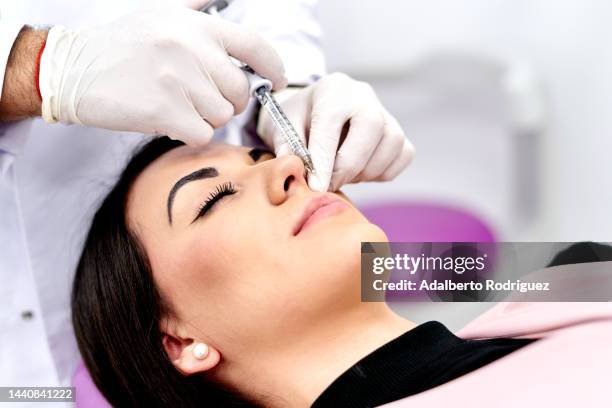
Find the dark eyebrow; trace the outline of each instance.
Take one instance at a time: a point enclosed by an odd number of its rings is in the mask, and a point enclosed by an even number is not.
[[[181,187],[190,182],[207,178],[217,177],[219,174],[215,167],[206,167],[195,171],[183,177],[176,182],[170,191],[168,196],[167,207],[168,219],[170,224],[172,224],[172,205],[176,194]]]

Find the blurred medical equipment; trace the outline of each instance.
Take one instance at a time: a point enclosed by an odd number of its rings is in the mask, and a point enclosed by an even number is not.
[[[308,173],[314,173],[314,166],[310,154],[293,126],[272,94],[272,82],[266,79],[257,74],[253,69],[246,65],[242,65],[241,68],[246,74],[249,84],[249,91],[267,111],[274,123],[280,130],[293,153],[299,157],[303,162]],[[219,12],[230,5],[232,0],[212,0],[207,5],[199,10],[203,12],[219,18],[221,18]]]
[[[400,66],[380,70],[356,71],[353,75],[372,84],[383,103],[409,133],[420,155],[410,168],[391,183],[347,186],[344,191],[359,205],[392,203],[396,204],[444,206],[476,215],[500,239],[520,240],[522,236],[527,236],[536,228],[542,204],[541,165],[546,156],[541,146],[547,122],[547,104],[540,82],[529,66],[519,61],[510,61],[483,54],[460,51],[436,50]]]
[[[372,83],[383,102],[407,129],[419,152],[419,157],[409,170],[390,183],[348,186],[344,189],[369,219],[384,229],[391,241],[485,242],[511,240],[517,241],[529,236],[536,229],[542,205],[540,201],[543,187],[541,183],[542,138],[547,126],[547,102],[539,80],[527,64],[468,52],[439,50],[429,52],[411,63],[379,72],[355,72],[354,75]],[[420,322],[436,318],[456,330],[492,305],[487,303],[393,303],[394,311]]]

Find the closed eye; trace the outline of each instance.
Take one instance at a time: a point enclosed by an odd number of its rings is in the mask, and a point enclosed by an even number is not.
[[[193,220],[192,223],[204,216],[207,212],[211,210],[213,206],[225,197],[231,195],[235,194],[237,191],[236,187],[230,181],[216,187],[199,207]]]
[[[235,194],[237,190],[231,182],[227,182],[215,188],[198,208],[192,223],[207,214],[212,209],[214,205],[227,196]],[[248,152],[249,157],[250,156],[254,163],[258,162],[262,156],[267,155],[275,156],[274,152],[264,148],[255,147]]]

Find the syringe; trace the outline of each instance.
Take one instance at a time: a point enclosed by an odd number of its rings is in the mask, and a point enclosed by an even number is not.
[[[275,125],[281,132],[289,146],[290,150],[302,160],[305,168],[308,173],[314,173],[314,165],[311,156],[299,135],[272,94],[272,82],[260,76],[246,65],[240,67],[245,73],[249,82],[250,92],[259,102],[263,108],[267,111]],[[219,11],[227,7],[232,0],[211,0],[201,11],[220,18]]]
[[[301,158],[308,173],[314,173],[314,166],[309,152],[295,129],[284,113],[282,109],[269,90],[265,87],[261,87],[256,90],[256,96],[261,105],[266,109],[275,124],[280,130],[293,153]]]

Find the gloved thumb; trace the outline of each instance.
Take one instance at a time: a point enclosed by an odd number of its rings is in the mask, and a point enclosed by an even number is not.
[[[292,123],[302,142],[306,142],[305,134],[307,121],[309,120],[310,114],[306,95],[304,89],[289,88],[275,93],[275,98],[282,107],[290,123]],[[257,129],[257,133],[268,146],[273,149],[277,157],[282,157],[292,153],[292,152],[282,132],[274,123],[266,109],[262,107],[259,114]]]
[[[311,155],[315,170],[314,174],[309,175],[308,181],[309,187],[313,190],[322,192],[327,191],[330,185],[337,150],[344,120],[340,120],[324,110],[313,108],[310,132],[309,137],[308,149]]]
[[[280,130],[274,123],[267,112],[263,109],[260,111],[257,128],[257,133],[266,145],[274,151],[276,157],[279,158],[293,153],[292,152],[285,138]]]

